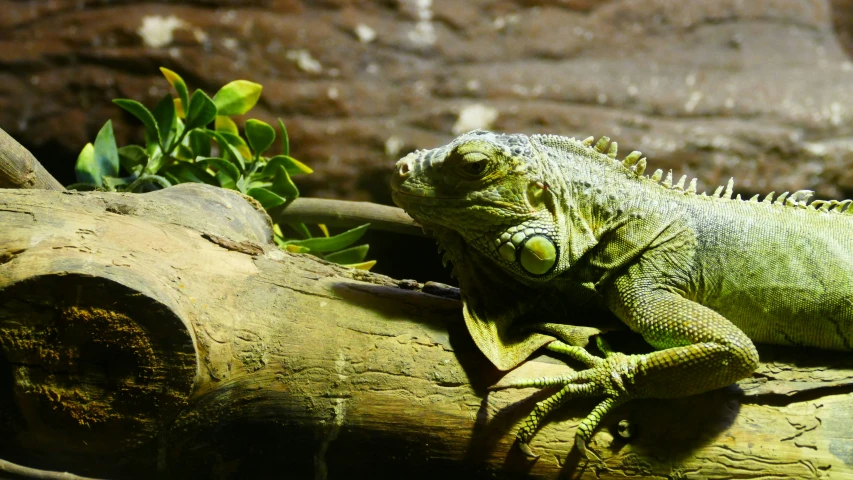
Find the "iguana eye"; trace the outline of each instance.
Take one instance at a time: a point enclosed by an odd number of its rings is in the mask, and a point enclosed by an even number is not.
[[[463,158],[464,162],[460,167],[460,168],[464,174],[474,177],[479,177],[485,174],[488,168],[488,158],[485,154],[478,152],[467,153]]]
[[[467,164],[462,168],[466,173],[475,176],[481,175],[485,171],[486,167],[486,160],[481,160]]]

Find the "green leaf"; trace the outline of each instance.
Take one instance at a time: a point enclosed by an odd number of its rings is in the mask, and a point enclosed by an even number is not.
[[[191,130],[188,135],[188,140],[189,146],[192,151],[194,156],[209,157],[211,153],[211,141],[209,136],[203,131],[195,129],[197,130]]]
[[[331,262],[341,264],[354,264],[363,262],[369,249],[369,245],[365,244],[345,249],[325,255],[324,259]]]
[[[219,147],[222,152],[229,157],[230,157],[233,162],[239,165],[241,170],[245,170],[245,162],[243,157],[239,151],[224,138],[222,134],[213,130],[207,129],[206,128],[205,133],[216,140]]]
[[[293,183],[284,167],[278,166],[270,188],[274,192],[290,200],[296,199],[299,195],[298,188]]]
[[[267,210],[283,204],[288,200],[267,189],[263,188],[252,188],[248,190],[247,194],[260,202],[263,207]]]
[[[234,183],[240,176],[239,170],[234,165],[234,164],[224,159],[216,157],[201,157],[196,159],[196,164],[209,169],[214,170],[218,173],[222,173],[230,178]]]
[[[298,222],[300,223],[289,223],[288,225],[292,228],[304,238],[307,239],[313,237],[305,223]]]
[[[173,128],[175,125],[176,114],[173,101],[171,95],[167,94],[157,103],[152,112],[158,128],[161,149],[164,151],[170,151],[171,144],[175,137],[175,131]]]
[[[92,143],[87,143],[83,148],[78,156],[75,167],[76,178],[77,182],[96,186],[102,186],[102,176],[95,162],[94,147]]]
[[[219,115],[231,116],[236,115],[241,115],[249,111],[257,102],[260,96],[262,90],[262,86],[256,83],[244,80],[237,80],[229,83],[222,87],[215,95],[213,100],[216,106]]]
[[[245,186],[246,189],[257,188],[264,188],[269,189],[273,186],[272,182],[261,181],[250,178],[246,183]]]
[[[141,146],[135,145],[128,145],[118,149],[119,161],[124,170],[131,174],[138,175],[143,169],[148,157],[147,153]]]
[[[340,250],[347,247],[361,238],[370,224],[368,223],[334,236],[330,237],[318,237],[301,240],[288,241],[288,245],[295,245],[310,248],[312,252],[322,253]]]
[[[248,143],[257,157],[269,148],[275,140],[275,131],[273,127],[266,123],[256,119],[248,119],[245,124],[245,132]]]
[[[368,271],[378,262],[375,260],[371,260],[369,261],[351,264],[344,264],[343,266],[360,270]]]
[[[230,133],[235,135],[239,135],[239,130],[235,122],[229,117],[221,115],[217,115],[215,119],[215,130],[224,133]]]
[[[290,152],[289,147],[289,139],[287,131],[283,122],[279,117],[278,122],[281,131],[282,149],[282,155],[289,156]]]
[[[221,171],[217,171],[215,175],[216,179],[219,183],[219,187],[232,190],[239,191],[239,188],[236,183],[234,179],[225,174]]]
[[[144,135],[145,141],[145,149],[149,157],[156,151],[161,150],[159,142],[159,133],[155,130],[154,135],[150,135],[146,131]]]
[[[158,127],[157,123],[151,111],[139,102],[131,99],[114,99],[113,102],[114,103],[134,116],[142,122],[145,128],[146,134],[160,143]]]
[[[287,163],[286,168],[289,174],[293,175],[296,174],[309,174],[313,173],[313,169],[292,157],[288,156],[286,157]]]
[[[174,98],[173,101],[176,114],[178,118],[186,118],[186,113],[184,105],[179,98]]]
[[[174,132],[177,139],[174,143],[187,144],[185,134],[184,132],[188,133],[190,130],[185,128],[184,121],[176,116],[173,125]],[[174,148],[174,145],[171,147]]]
[[[174,150],[172,154],[173,157],[179,160],[186,161],[192,161],[195,157],[191,149],[185,145],[179,144]]]
[[[217,114],[217,108],[213,101],[201,90],[197,89],[193,94],[189,101],[189,106],[187,110],[186,124],[185,128],[190,129],[204,127],[213,121]]]
[[[205,158],[197,158],[196,164],[208,169],[209,171],[213,171],[220,187],[235,190],[243,191],[237,185],[237,180],[241,178],[239,171],[234,164],[227,160],[215,157],[209,157]]]
[[[147,164],[144,170],[145,173],[150,174],[157,174],[164,165],[168,162],[169,158],[163,155],[161,150],[158,145],[149,156]]]
[[[286,244],[286,242],[282,242],[285,244],[279,246],[283,246],[283,248],[292,253],[309,253],[310,249],[306,247],[304,247],[293,245]]]
[[[159,151],[162,151],[160,147],[159,142],[154,142],[152,138],[146,138],[146,142],[145,149],[148,156],[150,157]],[[145,137],[148,137],[147,133]]]
[[[267,164],[264,168],[264,174],[273,175],[275,171],[275,167],[280,166],[284,167],[289,175],[308,174],[313,173],[312,169],[301,162],[289,156],[283,155],[276,155],[268,160]]]
[[[161,72],[169,83],[174,88],[178,95],[178,97],[184,107],[188,106],[189,99],[188,90],[185,82],[177,73],[164,67],[160,67]]]
[[[166,181],[172,185],[177,185],[175,184],[183,183],[176,177],[170,173],[164,171],[163,176]],[[137,191],[140,189],[136,188],[138,189],[131,190],[133,191]],[[156,185],[152,182],[149,183]]]
[[[241,176],[235,183],[236,189],[242,193],[246,195],[246,191],[245,178]]]
[[[184,162],[180,162],[168,167],[165,172],[165,176],[168,178],[174,177],[178,183],[203,183],[218,186],[218,182],[214,176],[209,173],[201,166]],[[173,184],[177,182],[172,181]]]
[[[225,132],[219,132],[225,140],[239,152],[243,158],[247,161],[252,159],[252,154],[248,146],[241,136]]]
[[[97,135],[94,144],[94,161],[100,175],[100,177],[109,176],[117,177],[119,169],[119,161],[117,149],[112,127],[111,120],[108,120],[101,129]]]

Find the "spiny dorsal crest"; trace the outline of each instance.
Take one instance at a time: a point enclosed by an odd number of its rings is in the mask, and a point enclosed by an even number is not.
[[[774,202],[773,197],[775,192],[768,193],[763,200],[759,200],[759,194],[755,195],[748,200],[742,200],[739,193],[734,200],[814,210],[822,212],[853,214],[853,199],[841,200],[816,200],[810,203],[807,201],[813,196],[814,192],[810,190],[799,190],[791,194],[784,192]],[[638,151],[632,151],[619,163],[640,178],[648,179],[670,190],[681,191],[688,195],[697,195],[697,179],[693,177],[685,189],[687,175],[683,175],[677,183],[673,184],[673,174],[671,169],[667,174],[666,178],[661,181],[664,172],[659,168],[649,177],[644,175],[648,160]],[[617,142],[611,142],[609,137],[603,135],[596,143],[594,137],[590,136],[579,142],[591,150],[618,161],[617,156],[618,146]],[[731,178],[725,187],[719,186],[710,197],[732,200],[734,179]],[[704,190],[700,195],[705,196]]]

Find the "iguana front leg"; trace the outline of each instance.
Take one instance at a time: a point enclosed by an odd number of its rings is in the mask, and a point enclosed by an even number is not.
[[[517,381],[498,385],[492,389],[558,386],[562,387],[556,394],[538,403],[517,433],[517,440],[522,450],[532,456],[528,442],[545,416],[570,399],[584,397],[604,397],[603,401],[581,422],[576,433],[576,445],[587,458],[586,443],[604,415],[615,406],[635,398],[668,398],[686,396],[726,386],[750,374],[757,367],[758,355],[752,341],[728,320],[710,309],[659,286],[625,275],[616,279],[607,290],[605,296],[609,308],[633,330],[641,334],[646,341],[659,350],[648,354],[632,355],[605,352],[605,358],[594,357],[581,348],[558,344],[551,347],[584,363],[590,368],[561,376]]]

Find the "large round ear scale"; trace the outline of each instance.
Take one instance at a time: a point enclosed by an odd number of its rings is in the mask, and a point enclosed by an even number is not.
[[[516,250],[515,246],[510,242],[505,242],[499,247],[498,251],[501,257],[508,262],[516,261],[517,257]]]
[[[541,276],[550,272],[555,266],[557,262],[557,246],[550,237],[544,235],[538,234],[527,238],[521,246],[518,252],[518,256],[517,260],[525,271],[534,276]]]

